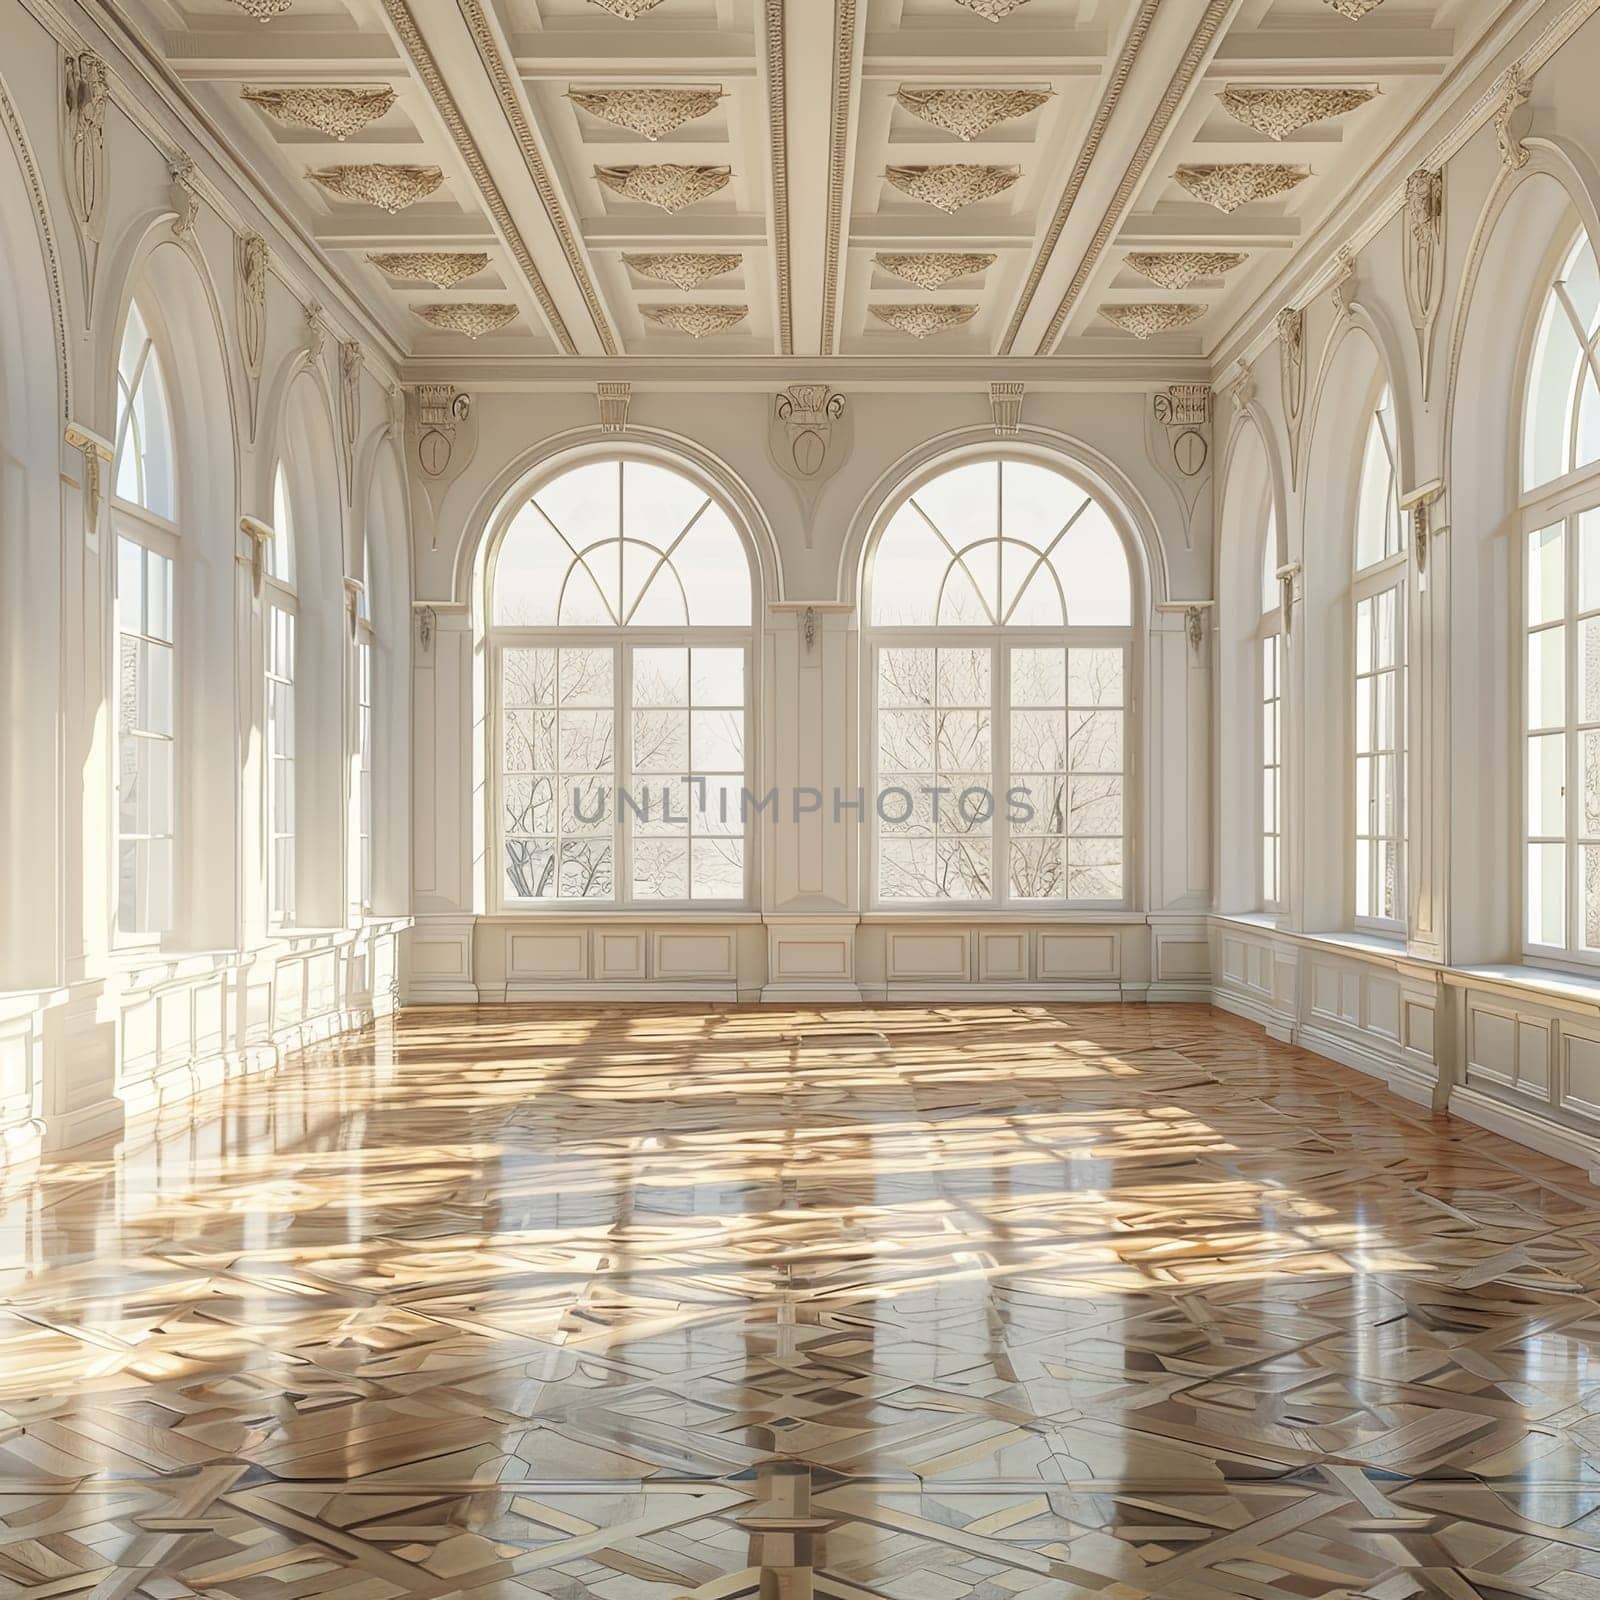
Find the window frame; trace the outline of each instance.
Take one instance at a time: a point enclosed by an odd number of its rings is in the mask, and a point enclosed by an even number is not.
[[[1284,781],[1285,675],[1287,667],[1287,638],[1283,626],[1283,582],[1280,573],[1276,508],[1270,501],[1266,512],[1261,565],[1262,609],[1256,633],[1255,669],[1260,713],[1256,725],[1258,845],[1255,867],[1258,904],[1266,914],[1280,915],[1287,905],[1284,890]],[[1269,820],[1266,802],[1266,779],[1269,772],[1273,775],[1274,814]],[[1269,712],[1272,718],[1275,748],[1269,761],[1266,734]],[[1273,884],[1268,886],[1266,865],[1269,842],[1273,852]],[[1267,679],[1267,657],[1270,649],[1274,678],[1269,690]],[[1273,604],[1266,604],[1268,576],[1272,579]]]
[[[277,519],[280,502],[287,516],[288,528],[273,526],[273,548],[285,552],[287,575],[279,575],[271,561],[263,560],[262,589],[262,652],[261,656],[263,781],[262,816],[266,863],[266,908],[269,933],[293,932],[298,926],[300,733],[299,672],[301,653],[299,599],[295,581],[298,562],[293,523],[293,487],[286,462],[280,459],[273,468],[274,514]],[[295,799],[294,827],[280,834],[274,796],[274,750],[272,736],[272,699],[274,683],[286,684],[290,693],[291,747],[287,758]],[[287,679],[273,672],[273,612],[282,610],[290,619],[290,672]],[[275,904],[279,847],[282,839],[288,839],[290,852],[288,883],[290,902],[286,910]],[[282,482],[281,503],[278,495],[280,475]]]

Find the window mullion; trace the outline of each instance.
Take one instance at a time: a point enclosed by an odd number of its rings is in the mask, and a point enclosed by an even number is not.
[[[1009,872],[1010,852],[1009,808],[1002,802],[1011,782],[1010,714],[1011,700],[1011,651],[999,636],[991,644],[991,747],[989,784],[993,809],[991,828],[993,859],[991,863],[991,898],[996,906],[1007,906],[1011,901]]]
[[[616,724],[614,734],[614,779],[612,799],[614,823],[614,904],[631,907],[633,903],[632,882],[633,830],[631,816],[625,816],[620,796],[625,785],[630,791],[634,788],[632,735],[633,719],[633,645],[619,638],[614,645],[613,675]]]

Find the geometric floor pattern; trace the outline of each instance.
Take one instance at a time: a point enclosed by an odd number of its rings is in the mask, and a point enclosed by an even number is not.
[[[421,1010],[190,1102],[122,1143],[12,1175],[0,1215],[0,1596],[236,1600],[1025,1600],[1319,1597],[1600,1600],[1600,1193],[1575,1170],[1392,1096],[1377,1084],[1206,1007],[992,1005],[803,1009],[680,1006]]]

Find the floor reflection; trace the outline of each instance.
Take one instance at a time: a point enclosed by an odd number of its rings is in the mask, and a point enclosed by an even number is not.
[[[7,1178],[0,1215],[0,1592],[33,1596],[536,1600],[1111,1597],[1511,1595],[1586,1600],[1600,1593],[1600,1194],[1574,1170],[1395,1099],[1374,1083],[1205,1008],[994,1006],[797,1010],[685,1007],[424,1010],[188,1104],[122,1141]]]

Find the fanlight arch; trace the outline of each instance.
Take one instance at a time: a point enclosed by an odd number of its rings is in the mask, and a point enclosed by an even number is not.
[[[1572,239],[1546,291],[1530,360],[1523,423],[1522,489],[1525,494],[1600,461],[1600,265],[1592,240],[1570,212],[1563,229]]]
[[[118,356],[114,487],[117,497],[170,521],[176,519],[176,477],[172,417],[163,362],[137,298],[129,306]]]

